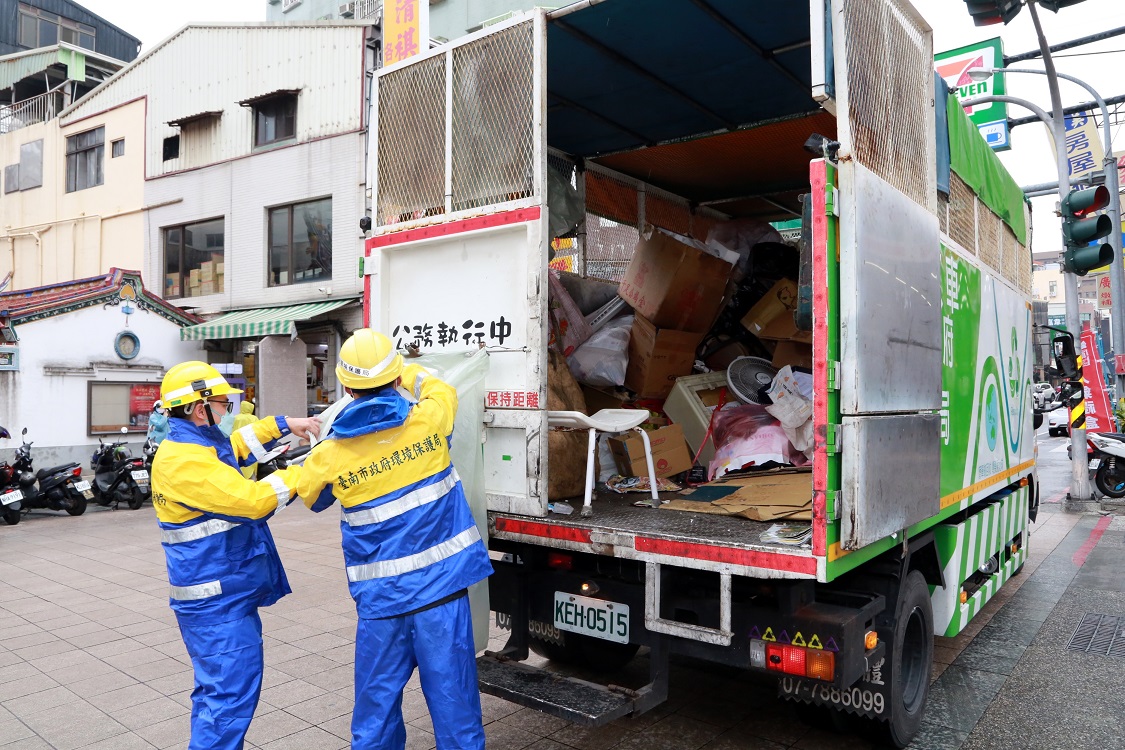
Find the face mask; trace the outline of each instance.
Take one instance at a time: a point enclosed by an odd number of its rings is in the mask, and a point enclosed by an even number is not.
[[[218,428],[224,435],[229,436],[232,434],[234,427],[234,417],[233,413],[227,412],[221,419],[218,424]]]

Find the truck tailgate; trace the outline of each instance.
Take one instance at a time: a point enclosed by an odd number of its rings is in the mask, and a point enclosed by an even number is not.
[[[626,559],[762,578],[816,578],[825,560],[814,556],[810,546],[795,547],[763,540],[762,536],[775,522],[759,522],[740,517],[633,506],[633,502],[648,496],[635,494],[620,495],[602,490],[593,499],[594,515],[584,519],[577,514],[532,517],[500,512],[489,512],[490,534],[493,538],[531,543],[554,548],[608,555]],[[679,495],[672,493],[661,493],[666,500]]]

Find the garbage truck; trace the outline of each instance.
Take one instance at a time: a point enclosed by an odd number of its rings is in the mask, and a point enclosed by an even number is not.
[[[921,726],[937,636],[956,636],[1023,565],[1038,504],[1032,402],[1030,214],[1022,193],[934,71],[931,28],[907,0],[695,0],[587,0],[519,14],[380,70],[371,86],[370,221],[362,263],[365,321],[413,353],[488,351],[481,433],[484,490],[471,500],[487,509],[490,608],[509,634],[505,647],[478,658],[481,690],[591,727],[646,711],[667,699],[671,656],[687,656],[776,679],[779,696],[866,727],[894,746],[906,746]],[[620,283],[651,230],[702,243],[716,227],[747,220],[799,222],[799,297],[808,307],[778,324],[810,352],[812,438],[807,471],[790,478],[810,509],[799,544],[769,532],[774,524],[749,517],[660,508],[597,488],[588,515],[554,513],[549,481],[563,457],[549,449],[552,324],[549,272]],[[644,648],[649,682],[629,688],[570,678],[525,663],[530,652],[603,671],[626,664]],[[691,378],[724,378],[714,371],[675,380],[668,402],[686,401],[685,433],[705,427],[716,406]],[[721,310],[733,284],[692,300]],[[754,253],[797,252],[789,243],[756,244]],[[622,294],[639,311],[646,301]],[[661,501],[689,496],[662,491]]]

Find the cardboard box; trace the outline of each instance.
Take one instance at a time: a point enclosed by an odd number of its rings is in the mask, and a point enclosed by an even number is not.
[[[618,290],[619,295],[635,309],[638,314],[648,319],[658,328],[703,333],[708,331],[724,305],[728,280],[733,269],[732,265],[697,248],[686,244],[659,230],[654,230],[639,242]]]
[[[202,282],[214,282],[214,265],[210,260],[205,262],[201,263],[199,277]]]
[[[776,346],[771,363],[774,368],[780,369],[787,365],[808,370],[812,369],[813,352],[811,344],[794,341],[779,341]]]
[[[697,348],[704,334],[658,328],[638,313],[632,325],[628,354],[629,358],[625,378],[625,385],[641,398],[665,399],[671,391],[677,378],[691,374]]]
[[[788,279],[781,279],[771,288],[769,292],[752,307],[742,319],[741,324],[759,339],[767,341],[794,341],[808,344],[812,343],[812,332],[798,330],[794,318],[797,301],[798,288],[796,283]]]
[[[217,276],[222,276],[225,272],[225,262],[215,262],[214,265],[214,271]]]
[[[615,392],[609,389],[580,384],[581,389],[585,400],[588,414],[592,414],[602,409],[619,409],[623,408],[628,395],[623,392]]]
[[[200,269],[193,269],[189,271],[189,285],[192,286],[197,285],[201,282],[200,273]]]
[[[655,471],[658,477],[667,477],[690,469],[692,465],[692,457],[687,448],[682,429],[677,425],[671,425],[648,433]],[[648,471],[642,436],[634,432],[626,435],[610,437],[608,443],[618,470],[623,476],[647,476]]]
[[[167,299],[176,298],[180,296],[181,287],[177,284],[178,285],[170,285],[166,286],[164,296]]]
[[[216,293],[215,285],[213,281],[209,281],[207,282],[202,282],[199,288],[199,295],[208,295]]]

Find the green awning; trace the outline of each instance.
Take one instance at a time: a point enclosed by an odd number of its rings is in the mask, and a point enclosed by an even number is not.
[[[337,309],[355,300],[345,299],[270,308],[263,308],[231,312],[206,322],[180,329],[181,340],[195,340],[237,338],[256,338],[272,335],[296,335],[295,322],[310,319]]]

